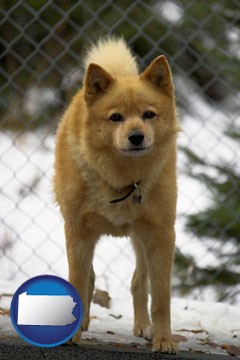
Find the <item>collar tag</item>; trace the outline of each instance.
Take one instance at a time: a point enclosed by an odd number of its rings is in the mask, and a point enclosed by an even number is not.
[[[134,183],[128,187],[130,190],[126,195],[120,198],[115,199],[109,202],[111,203],[115,203],[123,201],[128,198],[132,193],[133,195],[133,202],[136,203],[141,204],[142,199],[141,190],[139,187],[140,181]]]
[[[138,184],[134,183],[136,184],[133,184],[135,189],[134,188],[133,197],[133,202],[136,203],[141,204],[142,199],[141,190]]]

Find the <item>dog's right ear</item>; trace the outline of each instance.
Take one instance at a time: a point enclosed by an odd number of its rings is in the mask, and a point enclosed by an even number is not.
[[[172,79],[171,72],[168,62],[165,56],[161,55],[156,58],[152,62],[147,68],[140,76],[141,81],[142,80],[146,80],[159,90],[163,91],[167,94],[172,96],[173,94],[174,88]]]
[[[91,102],[106,91],[108,88],[115,80],[109,73],[100,66],[97,64],[92,63],[88,66],[85,78],[84,89],[84,93],[85,99],[87,102]]]

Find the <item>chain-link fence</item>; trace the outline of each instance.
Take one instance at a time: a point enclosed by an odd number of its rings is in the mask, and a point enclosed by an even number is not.
[[[61,217],[53,201],[51,180],[53,171],[54,133],[61,114],[76,90],[80,87],[82,74],[81,67],[85,46],[101,36],[112,34],[124,36],[137,56],[141,67],[146,66],[156,55],[165,54],[169,60],[174,74],[178,107],[183,130],[179,137],[179,194],[178,207],[176,269],[173,284],[176,293],[189,292],[196,297],[200,294],[230,301],[236,300],[239,294],[240,238],[240,197],[239,166],[238,162],[240,130],[239,106],[240,76],[240,9],[238,0],[211,0],[203,2],[195,0],[137,0],[130,2],[126,0],[28,1],[3,1],[1,3],[0,37],[1,61],[0,82],[1,129],[0,136],[0,216],[1,220],[0,237],[0,280],[11,281],[18,283],[36,274],[53,273],[66,277],[67,271],[64,238]],[[97,273],[97,285],[114,291],[129,288],[134,264],[134,256],[127,239],[103,239],[97,249],[95,260],[95,269]]]

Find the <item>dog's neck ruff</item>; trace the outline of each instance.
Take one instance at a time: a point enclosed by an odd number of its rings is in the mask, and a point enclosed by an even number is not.
[[[137,181],[139,182],[133,183],[125,188],[123,189],[129,189],[128,193],[122,197],[115,199],[109,202],[112,204],[120,202],[125,200],[131,196],[133,193],[133,202],[136,203],[141,204],[142,199],[141,190],[139,186],[141,181]],[[124,190],[122,189],[121,188],[120,193]]]

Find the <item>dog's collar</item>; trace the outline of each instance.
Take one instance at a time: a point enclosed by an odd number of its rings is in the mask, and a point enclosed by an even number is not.
[[[141,190],[139,186],[141,181],[139,181],[137,182],[132,184],[128,186],[123,189],[121,189],[120,193],[125,189],[129,189],[128,193],[122,197],[120,198],[115,199],[109,202],[111,203],[111,204],[123,201],[129,197],[133,194],[133,202],[140,204],[141,204],[142,199]]]

